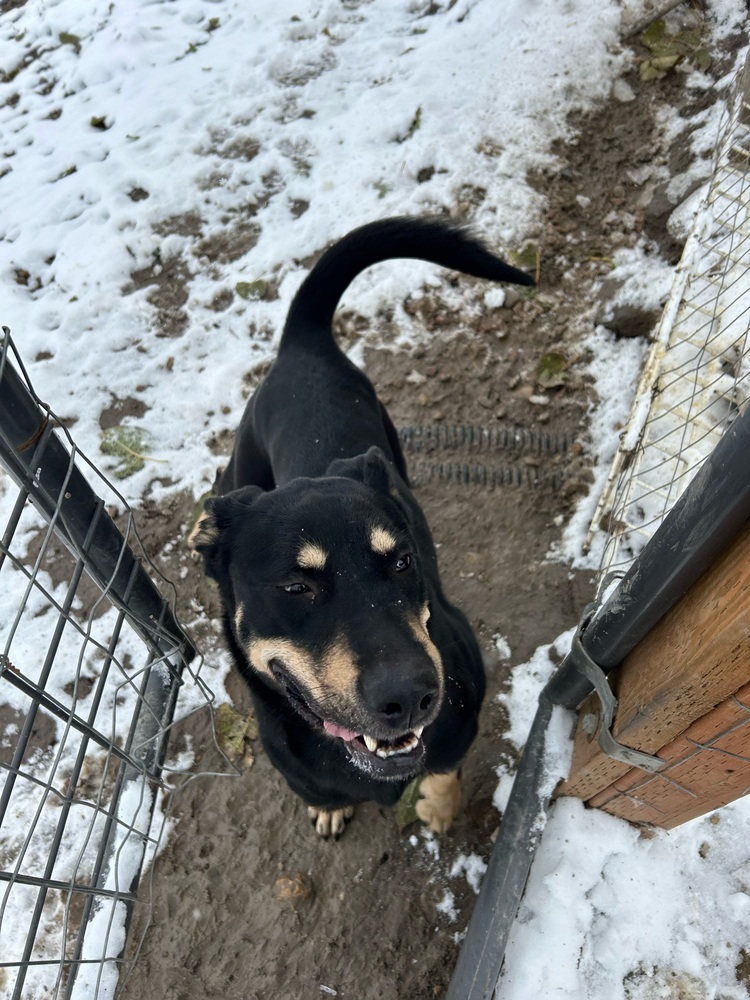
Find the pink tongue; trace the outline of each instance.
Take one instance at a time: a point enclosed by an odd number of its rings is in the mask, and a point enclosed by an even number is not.
[[[325,730],[333,736],[338,737],[347,742],[350,742],[357,738],[360,734],[349,730],[345,728],[324,720],[323,723]]]

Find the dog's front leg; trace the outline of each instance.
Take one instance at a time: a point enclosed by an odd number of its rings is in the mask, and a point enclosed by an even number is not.
[[[318,835],[326,839],[331,835],[336,841],[344,830],[346,824],[352,817],[354,813],[354,807],[350,806],[339,809],[328,809],[308,806],[308,814]]]
[[[416,812],[419,818],[435,832],[441,834],[446,832],[459,812],[461,797],[461,791],[458,771],[453,771],[446,774],[429,774],[421,781],[420,788],[421,797],[416,804]]]

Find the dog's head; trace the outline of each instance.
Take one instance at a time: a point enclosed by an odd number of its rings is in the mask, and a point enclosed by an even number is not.
[[[269,493],[252,486],[209,500],[194,544],[204,557],[208,574],[217,579],[235,640],[255,673],[282,694],[306,721],[346,747],[353,764],[375,779],[401,780],[419,772],[424,752],[422,730],[436,719],[444,695],[443,663],[429,633],[428,556],[422,564],[413,517],[383,453],[373,447],[365,456],[334,462],[325,478],[295,480]]]

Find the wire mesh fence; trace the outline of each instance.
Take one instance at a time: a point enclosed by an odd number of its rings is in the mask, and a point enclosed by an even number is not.
[[[687,242],[609,479],[594,516],[588,540],[604,535],[599,575],[600,590],[605,591],[613,577],[639,565],[638,556],[699,473],[719,442],[725,443],[746,421],[750,387],[750,57],[740,73],[720,131],[711,181]],[[628,768],[603,767],[607,781],[575,775],[570,788],[593,805],[630,820],[672,827],[750,793],[750,754],[747,747],[750,679],[746,663],[746,595],[743,569],[749,544],[747,530],[741,530],[704,578],[706,592],[688,613],[675,608],[653,632],[671,632],[668,657],[676,663],[644,666],[644,674],[669,676],[669,684],[656,693],[631,664],[618,677],[620,703],[615,727],[629,746],[657,755],[664,763],[656,776]],[[740,450],[731,467],[716,468],[713,474],[725,480],[735,475],[736,498],[748,485],[747,453]],[[704,482],[697,506],[707,507],[720,487],[716,479]],[[670,558],[680,558],[701,540],[696,536],[677,539]],[[638,689],[632,705],[629,698],[631,688]],[[709,591],[711,573],[718,581]]]
[[[687,486],[750,395],[750,62],[740,75],[720,133],[712,177],[704,203],[698,211],[654,343],[638,387],[635,402],[606,486],[596,509],[588,541],[598,532],[606,533],[600,579],[629,566]]]
[[[123,949],[141,872],[161,837],[164,756],[179,689],[188,680],[207,705],[212,697],[198,673],[201,661],[175,617],[167,581],[152,582],[157,572],[143,551],[132,512],[122,498],[81,453],[50,410],[35,397],[7,329],[0,344],[0,818],[0,995],[12,998],[113,996],[121,969]],[[107,510],[107,500],[122,512],[119,528]]]

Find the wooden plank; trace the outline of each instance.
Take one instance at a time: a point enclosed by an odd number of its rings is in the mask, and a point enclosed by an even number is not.
[[[702,717],[750,681],[750,523],[732,545],[639,644],[609,678],[619,702],[613,733],[625,745],[654,755]],[[598,713],[598,699],[592,695],[580,709],[570,776],[557,793],[591,799],[628,773],[630,767],[605,756],[599,749],[596,733],[591,733],[590,717]]]

